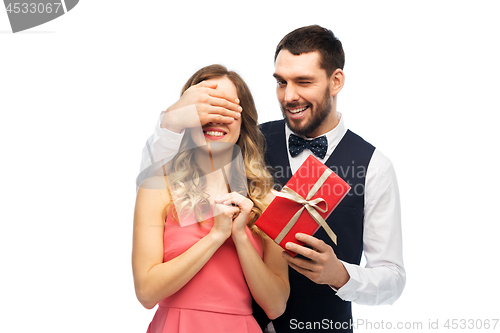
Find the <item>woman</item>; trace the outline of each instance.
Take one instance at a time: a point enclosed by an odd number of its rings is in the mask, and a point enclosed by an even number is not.
[[[204,125],[202,137],[187,129],[182,142],[180,152],[171,162],[168,177],[153,177],[143,182],[138,190],[134,222],[134,233],[132,261],[135,287],[137,296],[142,305],[149,309],[160,304],[147,332],[262,332],[252,315],[252,297],[272,320],[284,312],[289,293],[288,267],[281,255],[282,250],[273,240],[258,231],[254,223],[272,199],[271,189],[272,178],[264,167],[262,154],[264,141],[257,125],[257,114],[251,93],[239,75],[219,65],[213,65],[201,69],[192,76],[183,88],[183,92],[203,81],[213,84],[227,96],[238,99],[243,110],[240,118],[229,124],[208,123]],[[227,179],[232,185],[239,175],[234,166],[237,162],[231,163],[232,167],[223,167],[221,172],[205,172],[207,152],[214,161],[223,156],[228,150],[215,148],[236,143],[243,157],[243,176],[248,193],[245,197],[237,192],[227,193]],[[194,217],[201,222],[187,225],[181,224],[185,217]],[[183,151],[182,147],[192,147],[193,143],[201,148]]]

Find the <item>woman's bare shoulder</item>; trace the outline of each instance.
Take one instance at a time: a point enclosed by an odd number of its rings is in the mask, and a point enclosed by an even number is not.
[[[162,176],[156,176],[145,179],[139,186],[139,188],[148,189],[161,189],[165,190],[167,186],[167,182],[166,177]]]
[[[138,198],[141,197],[155,197],[163,201],[170,201],[170,195],[167,186],[167,181],[166,177],[162,176],[154,176],[156,177],[151,177],[144,180],[139,186],[137,194]]]

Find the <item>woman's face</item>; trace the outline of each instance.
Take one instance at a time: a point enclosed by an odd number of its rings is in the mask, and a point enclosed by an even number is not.
[[[241,121],[241,117],[229,124],[225,123],[208,123],[202,127],[204,136],[207,143],[214,142],[221,142],[236,144],[240,135]],[[237,89],[230,79],[226,77],[207,80],[207,82],[212,82],[217,84],[217,90],[224,92],[225,96],[233,100],[239,98],[237,94]]]

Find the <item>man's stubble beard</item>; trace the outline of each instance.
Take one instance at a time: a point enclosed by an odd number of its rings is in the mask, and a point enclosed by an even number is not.
[[[288,127],[296,134],[307,137],[311,133],[315,131],[328,116],[330,114],[332,107],[332,103],[329,86],[325,91],[324,97],[322,101],[318,106],[316,110],[312,110],[312,104],[307,112],[311,113],[309,119],[307,123],[300,127],[295,125],[294,120],[290,120],[286,115],[287,113],[286,108],[292,108],[296,105],[292,104],[288,104],[284,106],[280,105],[283,116]]]

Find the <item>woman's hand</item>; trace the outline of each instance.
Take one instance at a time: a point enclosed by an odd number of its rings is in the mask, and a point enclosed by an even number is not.
[[[215,202],[226,206],[236,208],[238,214],[233,218],[231,234],[233,238],[242,235],[246,235],[246,228],[248,221],[249,215],[253,207],[253,202],[249,199],[236,192],[233,192],[228,194],[222,195],[215,198]]]
[[[213,205],[213,212],[214,224],[210,232],[224,240],[231,236],[233,223],[233,219],[239,212],[239,208],[235,206],[227,205],[215,202]]]
[[[253,298],[266,313],[269,318],[274,319],[283,314],[289,296],[288,267],[287,262],[282,256],[283,249],[270,238],[264,234],[253,240],[262,240],[263,258],[258,252],[255,247],[251,236],[246,233],[246,226],[254,203],[250,200],[237,193],[233,192],[215,198],[214,202],[225,205],[237,205],[240,211],[238,215],[232,223],[232,229],[231,234],[246,281]],[[266,204],[272,200],[272,195],[268,195],[265,199]]]

